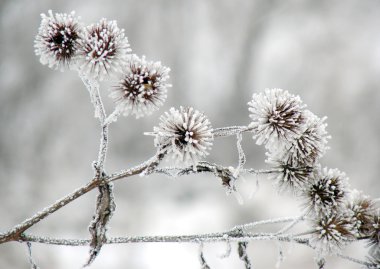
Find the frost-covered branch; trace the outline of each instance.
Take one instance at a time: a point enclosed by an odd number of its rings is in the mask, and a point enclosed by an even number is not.
[[[135,236],[115,237],[111,237],[106,240],[104,244],[117,244],[140,243],[194,243],[198,244],[200,242],[208,243],[225,242],[236,242],[259,241],[270,241],[277,240],[287,242],[291,242],[308,245],[308,239],[298,237],[294,237],[290,235],[275,235],[275,233],[244,233],[237,235],[233,235],[229,236],[228,233],[211,233],[209,234],[181,235],[175,236]],[[19,241],[23,241],[46,244],[73,246],[86,246],[90,244],[91,240],[89,239],[61,239],[46,237],[42,237],[26,234],[19,239]]]
[[[322,167],[320,160],[329,148],[327,144],[330,137],[327,132],[326,117],[320,118],[307,109],[301,98],[281,89],[269,89],[253,94],[248,106],[250,121],[246,126],[213,127],[208,117],[192,107],[172,107],[160,117],[158,125],[144,135],[153,136],[156,153],[153,157],[134,167],[107,175],[104,169],[108,147],[109,126],[121,116],[133,115],[137,118],[152,114],[162,106],[167,97],[168,83],[170,69],[159,62],[150,61],[131,53],[130,45],[123,29],[118,28],[116,21],[104,19],[85,28],[75,13],[63,14],[50,12],[41,15],[42,20],[35,42],[36,53],[40,58],[41,63],[60,70],[72,69],[77,71],[88,91],[101,129],[101,137],[97,159],[94,163],[95,175],[90,181],[4,233],[0,233],[0,244],[12,241],[27,242],[31,267],[38,268],[31,255],[31,242],[47,244],[74,246],[91,246],[90,255],[85,265],[91,265],[104,244],[148,243],[159,242],[186,242],[200,245],[199,258],[203,269],[210,269],[204,256],[203,247],[205,243],[226,242],[228,247],[227,256],[232,251],[231,242],[236,242],[238,255],[246,269],[254,267],[249,256],[249,244],[261,240],[275,241],[279,246],[279,260],[284,259],[280,242],[293,242],[310,247],[315,251],[317,267],[324,268],[328,256],[334,255],[369,268],[380,268],[380,229],[379,198],[372,199],[358,191],[349,189],[347,175],[337,169]],[[243,174],[264,175],[274,182],[279,191],[302,200],[303,210],[301,216],[269,219],[238,225],[227,231],[202,234],[167,236],[138,236],[108,237],[106,233],[116,205],[113,192],[113,181],[138,175],[143,177],[155,174],[178,177],[209,172],[220,180],[229,193],[237,193],[236,184]],[[89,225],[91,239],[60,239],[26,234],[27,230],[58,210],[95,188],[99,190],[93,219]],[[207,162],[206,157],[210,154],[215,139],[229,136],[236,136],[237,164],[228,166]],[[265,146],[267,169],[246,168],[246,156],[242,141],[245,132],[250,132],[257,145]],[[365,241],[368,248],[368,259],[364,261],[343,255],[344,247],[359,240]],[[114,102],[113,112],[108,116],[101,97],[100,81],[114,78],[114,85],[109,96]],[[257,225],[268,225],[281,224],[280,230],[268,232],[251,232]],[[170,156],[175,162],[174,167],[162,167],[162,160]]]

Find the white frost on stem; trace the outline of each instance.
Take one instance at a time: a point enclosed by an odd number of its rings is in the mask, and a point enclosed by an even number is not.
[[[89,78],[82,73],[79,74],[83,82],[90,94],[91,102],[93,103],[95,111],[95,117],[99,119],[102,130],[101,135],[100,145],[97,162],[96,163],[96,168],[98,176],[101,176],[103,169],[106,157],[108,142],[108,125],[106,122],[107,117],[103,103],[101,97],[99,89],[99,83],[95,80]]]

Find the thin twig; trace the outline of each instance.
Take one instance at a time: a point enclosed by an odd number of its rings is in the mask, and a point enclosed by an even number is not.
[[[354,258],[341,254],[340,255],[339,253],[335,255],[343,259],[348,260],[355,263],[366,266],[368,268],[376,268],[376,265],[373,264],[369,262],[364,261]]]
[[[295,219],[290,223],[289,224],[278,231],[277,234],[282,234],[287,232],[299,223],[304,220],[309,211],[307,210],[308,211],[302,214],[302,215]]]
[[[240,133],[253,131],[252,130],[252,128],[247,126],[228,126],[230,127],[225,127],[217,128],[213,129],[213,135],[215,138],[218,137],[224,137],[236,135]]]
[[[245,224],[235,226],[231,231],[235,231],[239,229],[243,229],[246,230],[251,229],[255,227],[260,225],[273,224],[284,223],[291,222],[299,218],[300,217],[283,217],[281,218],[271,219],[267,220],[263,220]]]
[[[281,235],[277,236],[273,233],[244,233],[238,236],[225,236],[225,233],[215,233],[211,234],[199,234],[189,235],[167,236],[137,236],[115,237],[109,237],[103,244],[117,244],[140,243],[195,243],[199,244],[201,242],[234,242],[257,241],[268,241],[277,240],[285,242],[296,242],[296,243],[308,245],[308,239],[298,237],[294,237],[291,235]],[[86,246],[90,244],[91,240],[89,239],[62,239],[46,237],[42,237],[29,234],[23,234],[19,239],[19,241],[26,241],[45,244],[72,246]]]
[[[105,161],[106,157],[108,142],[108,125],[106,121],[107,116],[105,110],[100,94],[99,89],[99,82],[90,79],[83,75],[80,76],[83,82],[90,94],[90,97],[94,106],[95,112],[95,117],[99,118],[100,123],[101,127],[101,137],[99,150],[97,162],[96,162],[95,166],[97,173],[96,177],[100,177],[103,171]]]

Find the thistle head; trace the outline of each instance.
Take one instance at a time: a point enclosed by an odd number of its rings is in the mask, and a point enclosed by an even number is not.
[[[174,159],[179,163],[196,165],[198,161],[208,155],[212,145],[213,137],[211,124],[205,115],[191,107],[180,107],[179,110],[172,108],[170,110],[160,117],[160,122],[159,126],[154,128],[155,142],[155,146],[165,148],[168,154],[173,156]]]
[[[284,145],[285,147],[283,150],[284,154],[283,158],[290,161],[296,165],[300,164],[312,166],[316,163],[319,158],[323,156],[327,148],[327,143],[330,136],[327,134],[326,129],[327,124],[323,122],[327,119],[325,118],[321,119],[309,111],[305,111],[304,114],[305,122],[299,135],[294,138],[294,140],[289,143]]]
[[[368,236],[372,233],[373,229],[373,222],[375,214],[375,205],[373,201],[369,197],[364,195],[360,192],[356,190],[352,190],[350,194],[350,198],[346,205],[347,209],[347,215],[350,217],[359,237],[363,237]]]
[[[305,199],[305,206],[317,215],[329,215],[333,212],[337,212],[342,208],[344,204],[347,191],[347,179],[344,173],[339,171],[338,169],[329,169],[325,168],[321,171],[316,171],[314,174],[312,179],[305,187],[302,194]]]
[[[251,102],[248,102],[251,120],[250,126],[253,132],[253,137],[258,145],[265,144],[267,148],[273,148],[284,143],[291,141],[300,134],[305,120],[303,114],[304,105],[299,97],[292,95],[287,91],[280,89],[266,89],[263,93],[253,94],[253,98]]]
[[[78,18],[76,17],[74,11],[69,14],[63,13],[53,13],[50,9],[47,14],[41,14],[42,21],[41,22],[38,33],[36,36],[34,46],[36,55],[40,57],[40,62],[47,65],[51,68],[58,69],[62,71],[66,68],[70,68],[75,65],[77,54],[78,54],[79,44],[83,34],[83,30]]]
[[[314,232],[310,241],[311,245],[315,247],[318,253],[322,255],[330,254],[334,253],[340,249],[348,243],[355,240],[355,234],[354,229],[351,222],[344,215],[340,214],[336,214],[328,216],[326,215],[317,217],[313,223]]]
[[[281,158],[275,157],[277,155],[273,154],[265,161],[270,164],[273,169],[273,172],[269,174],[269,177],[274,180],[277,186],[282,190],[289,190],[295,193],[303,188],[305,184],[313,174],[313,167],[306,165],[308,164],[303,164],[299,163],[295,164],[292,160],[285,161]]]
[[[164,66],[159,62],[146,61],[145,57],[140,58],[133,54],[128,61],[128,63],[121,74],[117,85],[112,88],[110,96],[114,99],[117,106],[117,109],[125,115],[134,114],[136,118],[148,115],[162,106],[167,96],[167,88],[171,87],[171,85],[165,82],[169,79],[169,73],[170,69]]]
[[[81,53],[80,71],[89,76],[95,79],[102,80],[106,77],[122,71],[122,69],[127,62],[127,57],[131,49],[127,38],[124,33],[124,29],[119,29],[116,21],[109,21],[103,18],[98,23],[90,25],[86,28],[85,35],[81,43],[80,55]]]

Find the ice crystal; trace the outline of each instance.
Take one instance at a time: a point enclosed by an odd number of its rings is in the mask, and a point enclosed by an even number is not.
[[[80,41],[83,33],[82,27],[77,18],[74,11],[69,14],[63,13],[53,13],[50,9],[47,14],[41,14],[42,21],[41,22],[38,33],[35,39],[35,52],[37,56],[40,56],[40,62],[45,65],[47,65],[51,68],[63,70],[67,68],[73,67],[75,63]]]
[[[186,164],[191,164],[195,165],[199,159],[206,156],[212,145],[213,137],[211,124],[205,115],[191,107],[184,108],[180,106],[180,109],[171,108],[170,110],[160,117],[160,123],[158,127],[154,127],[155,145],[166,149],[169,154],[179,163]]]
[[[112,90],[110,96],[113,98],[117,105],[117,109],[125,115],[134,114],[137,118],[146,115],[148,115],[159,108],[164,102],[167,96],[166,94],[167,90],[171,85],[166,83],[170,69],[164,66],[159,62],[146,61],[145,57],[140,58],[133,54],[124,70],[118,83]]]
[[[253,137],[258,145],[265,144],[267,148],[274,148],[281,144],[293,141],[294,138],[300,135],[304,121],[303,110],[305,106],[302,102],[299,96],[292,95],[287,91],[280,89],[266,89],[265,91],[257,94],[253,94],[253,100],[247,104],[249,105],[250,116],[252,120],[250,126],[253,130]]]
[[[341,214],[328,216],[324,215],[316,219],[313,224],[314,232],[310,241],[311,245],[314,246],[319,254],[323,255],[330,254],[334,253],[351,241],[355,240],[354,231],[352,224],[349,220],[342,215]]]
[[[124,29],[119,29],[116,21],[109,21],[103,18],[97,24],[93,24],[87,27],[85,33],[85,37],[82,42],[80,52],[81,56],[80,67],[80,71],[96,79],[103,80],[105,77],[121,71],[127,62],[127,57],[130,50],[128,40],[124,33]]]
[[[288,160],[297,165],[299,164],[313,166],[318,159],[323,156],[326,150],[326,145],[329,137],[325,129],[327,124],[323,122],[327,119],[325,118],[321,119],[309,111],[305,111],[304,114],[305,119],[305,123],[299,136],[295,137],[295,138],[289,145],[285,143],[285,147],[283,150],[285,156],[283,158]]]
[[[347,192],[346,189],[347,179],[344,173],[339,171],[338,169],[329,169],[325,168],[321,171],[316,171],[313,176],[313,180],[306,182],[308,183],[303,192],[303,195],[306,199],[305,203],[306,207],[313,211],[316,215],[328,215],[341,209],[345,200],[344,200]]]

